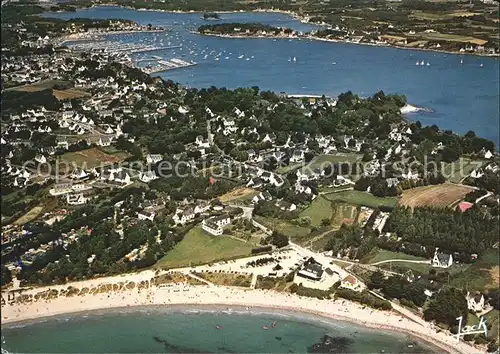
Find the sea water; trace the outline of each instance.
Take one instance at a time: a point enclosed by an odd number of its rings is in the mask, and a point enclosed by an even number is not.
[[[2,326],[3,348],[9,352],[38,353],[160,353],[300,353],[313,352],[313,346],[323,341],[325,334],[331,338],[330,350],[334,352],[365,353],[438,353],[438,349],[406,335],[394,332],[366,328],[346,322],[337,321],[309,315],[279,311],[251,309],[247,312],[244,308],[227,310],[219,307],[170,307],[153,306],[137,308],[119,309],[106,312],[93,312],[49,318],[42,321],[6,326]]]
[[[149,24],[165,27],[168,32],[110,35],[107,39],[130,43],[153,44],[159,46],[182,45],[182,48],[160,50],[152,52],[133,54],[132,58],[150,58],[153,54],[167,59],[176,58],[196,61],[198,65],[157,74],[165,78],[193,87],[201,88],[213,86],[231,88],[257,86],[261,89],[292,94],[322,94],[333,96],[349,90],[363,96],[369,96],[380,90],[406,95],[409,103],[432,110],[408,115],[409,119],[418,120],[427,125],[436,124],[443,129],[448,129],[461,134],[473,129],[477,135],[499,142],[499,64],[498,59],[423,51],[295,39],[240,39],[203,36],[193,33],[200,25],[208,23],[200,18],[200,13],[181,14],[152,11],[140,11],[116,7],[102,6],[73,12],[45,13],[44,16],[68,19],[77,17],[96,18],[120,18],[132,20],[144,25]],[[287,27],[306,32],[317,27],[299,21],[287,15],[278,13],[222,13],[222,20],[216,22],[257,22],[275,26]],[[415,66],[416,61],[429,62],[430,66]],[[287,61],[295,56],[297,61]]]

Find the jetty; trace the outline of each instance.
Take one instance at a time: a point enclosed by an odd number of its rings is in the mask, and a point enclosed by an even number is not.
[[[140,68],[146,73],[149,74],[163,72],[175,69],[183,68],[196,65],[198,64],[194,62],[188,62],[180,59],[172,58],[174,59],[166,60],[158,60],[157,62],[158,64],[154,66],[149,66],[144,68]]]

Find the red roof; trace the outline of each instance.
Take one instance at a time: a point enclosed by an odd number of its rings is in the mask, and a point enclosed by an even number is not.
[[[458,209],[462,212],[464,212],[471,208],[473,205],[472,203],[468,202],[462,202],[458,204]]]

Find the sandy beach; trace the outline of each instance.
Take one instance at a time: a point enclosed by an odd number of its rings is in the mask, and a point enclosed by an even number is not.
[[[2,325],[45,317],[80,312],[134,306],[157,305],[212,305],[256,307],[278,309],[288,311],[308,313],[334,319],[348,321],[371,328],[381,328],[406,333],[431,343],[449,353],[477,353],[481,351],[463,342],[457,342],[455,338],[444,332],[437,333],[431,324],[423,325],[412,321],[393,311],[380,311],[345,300],[321,300],[267,290],[259,290],[209,285],[190,285],[186,283],[163,284],[158,286],[152,285],[149,281],[156,275],[152,270],[139,273],[91,280],[62,285],[24,290],[22,295],[31,295],[38,300],[23,302],[8,300],[8,294],[3,291],[2,296],[6,303],[2,305]],[[88,289],[121,283],[121,289],[104,292],[87,293],[83,295],[59,296],[45,299],[35,295],[50,290],[55,293],[69,288]],[[130,289],[123,284],[138,284],[142,282],[142,286]]]

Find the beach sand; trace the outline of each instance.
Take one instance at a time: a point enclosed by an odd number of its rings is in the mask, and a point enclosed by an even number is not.
[[[432,324],[418,324],[392,311],[380,311],[345,300],[321,300],[267,290],[246,289],[209,285],[168,284],[164,286],[149,286],[149,280],[156,275],[152,270],[139,273],[122,275],[114,277],[102,278],[56,286],[30,289],[22,292],[23,295],[35,294],[48,290],[64,290],[70,286],[81,289],[86,288],[90,289],[104,284],[114,284],[130,282],[148,284],[143,288],[126,289],[92,294],[66,296],[62,295],[51,299],[40,299],[27,303],[10,302],[2,306],[2,325],[50,316],[123,307],[151,305],[215,305],[269,308],[287,311],[308,313],[334,319],[348,321],[368,327],[404,332],[428,342],[450,353],[477,353],[481,351],[463,342],[459,342],[450,335],[442,331],[437,333]],[[3,292],[2,296],[7,302],[7,293]]]

